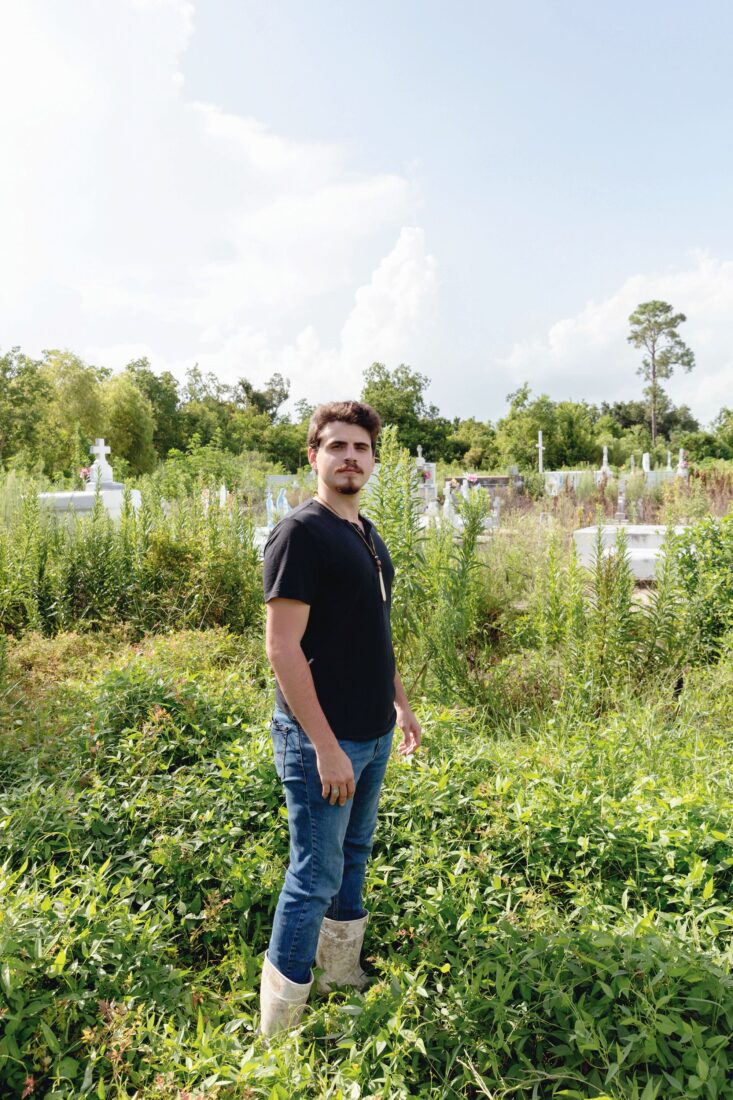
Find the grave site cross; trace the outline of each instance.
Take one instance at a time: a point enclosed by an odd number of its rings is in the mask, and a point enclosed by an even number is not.
[[[91,468],[88,486],[89,490],[95,488],[97,484],[114,484],[113,477],[114,479],[113,471],[107,460],[106,456],[111,453],[111,447],[105,444],[104,438],[96,438],[94,446],[90,447],[90,453],[95,456],[95,460]]]
[[[105,444],[104,438],[96,438],[94,446],[90,447],[90,453],[94,454],[96,458],[100,463],[105,460],[105,456],[111,453],[111,447]]]

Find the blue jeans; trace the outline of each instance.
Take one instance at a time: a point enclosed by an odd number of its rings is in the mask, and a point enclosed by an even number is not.
[[[272,934],[267,953],[270,961],[282,974],[293,982],[304,983],[309,980],[323,916],[338,920],[354,920],[366,915],[361,902],[367,861],[371,852],[381,788],[391,749],[393,732],[367,742],[339,740],[339,745],[351,760],[355,779],[355,794],[342,807],[323,798],[314,747],[298,723],[277,709],[273,716],[271,729],[276,770],[284,786],[290,834],[290,862],[275,913]]]

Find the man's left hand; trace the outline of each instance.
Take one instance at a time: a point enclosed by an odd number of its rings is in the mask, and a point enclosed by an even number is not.
[[[413,754],[421,743],[421,727],[411,708],[397,706],[397,724],[403,732],[403,738],[398,747],[398,752],[405,756]]]

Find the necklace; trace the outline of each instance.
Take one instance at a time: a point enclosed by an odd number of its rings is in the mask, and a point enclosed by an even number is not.
[[[387,597],[382,568],[382,564],[375,547],[372,532],[370,531],[368,540],[359,524],[349,520],[342,516],[330,505],[316,494],[314,498],[318,503],[325,507],[333,514],[352,529],[367,549],[372,559],[377,570],[382,598],[382,602],[386,603]]]

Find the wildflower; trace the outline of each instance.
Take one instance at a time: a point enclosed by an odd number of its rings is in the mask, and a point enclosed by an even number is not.
[[[32,1095],[35,1090],[35,1081],[34,1076],[30,1075],[25,1078],[24,1085],[24,1089],[21,1095],[23,1100]]]

